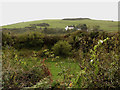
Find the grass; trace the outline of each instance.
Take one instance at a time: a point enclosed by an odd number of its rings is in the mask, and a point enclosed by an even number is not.
[[[46,59],[45,62],[47,66],[50,70],[51,71],[53,80],[57,80],[57,78],[62,78],[62,75],[61,77],[59,76],[58,75],[59,72],[61,72],[61,68],[55,65],[58,63],[64,62],[63,63],[62,65],[61,63],[62,67],[69,67],[74,70],[72,70],[73,72],[71,73],[74,73],[80,70],[78,63],[75,61],[73,60],[75,59],[69,58],[61,58],[60,56],[60,58],[56,60],[52,60],[51,58]],[[33,50],[23,49],[22,49],[18,52],[17,53],[19,56],[21,54],[25,56],[23,57],[27,59],[31,57],[28,56],[32,56]],[[45,59],[40,57],[40,59],[38,56],[38,61],[41,60]]]
[[[67,20],[53,19],[55,20],[52,19],[50,20],[38,20],[34,21],[24,22],[14,24],[2,26],[2,28],[22,28],[27,27],[31,24],[46,23],[50,24],[50,26],[48,27],[53,28],[64,28],[68,25],[72,25],[83,24],[87,24],[90,29],[95,25],[99,25],[100,27],[100,29],[102,29],[106,31],[118,31],[118,22],[116,21],[109,21],[105,20],[107,21],[103,20],[86,20],[88,19],[84,20]]]
[[[59,78],[63,79],[63,76],[58,76],[58,73],[61,72],[61,68],[58,66],[55,65],[58,63],[64,62],[63,63],[62,65],[61,63],[62,67],[69,67],[74,70],[71,71],[74,71],[70,73],[73,73],[78,72],[80,69],[78,63],[76,61],[72,61],[75,59],[65,58],[60,58],[56,60],[51,60],[53,59],[49,58],[45,60],[45,62],[47,66],[50,70],[52,74],[52,78],[53,80],[57,80]],[[19,55],[21,55],[19,54],[24,55],[24,59],[27,60],[26,62],[30,61],[28,62],[31,63],[33,62],[30,60],[30,56],[32,56],[33,50],[23,49],[22,49],[18,52],[16,53]],[[38,60],[43,60],[44,58],[39,57],[41,58],[37,57],[38,62],[40,61]]]
[[[72,72],[70,72],[75,74],[76,72],[79,72],[80,68],[77,62],[72,61],[72,59],[69,59],[69,58],[60,58],[60,59],[58,59],[57,61],[52,61],[51,59],[46,60],[46,63],[52,74],[52,78],[53,78],[53,80],[57,80],[59,78],[63,79],[63,76],[58,76],[58,73],[62,71],[61,68],[59,66],[56,66],[56,64],[61,63],[62,67],[66,67],[72,69]],[[61,63],[62,62],[62,63]]]
[[[50,58],[49,58],[45,60],[45,63],[50,70],[50,71],[52,74],[52,78],[53,80],[57,80],[59,78],[63,79],[63,76],[58,75],[58,73],[62,71],[60,67],[56,65],[56,64],[60,63],[62,67],[65,67],[73,69],[72,70],[71,74],[72,73],[76,74],[74,73],[79,72],[80,69],[79,64],[75,61],[72,60],[74,59],[66,58],[60,58],[57,60],[53,60]],[[31,57],[26,58],[25,56],[24,60],[26,60],[27,64],[29,61],[29,64],[34,62],[29,58]],[[37,60],[39,64],[39,61],[45,59],[43,58],[39,58],[38,56]]]
[[[92,36],[86,33],[77,32],[77,33],[72,34],[66,39],[69,43],[73,42],[73,50],[71,56],[72,57],[68,57],[64,58],[58,57],[53,58],[52,56],[54,56],[52,53],[52,48],[50,48],[47,52],[47,46],[46,47],[42,46],[40,50],[37,48],[32,48],[32,45],[30,49],[26,48],[25,47],[19,50],[19,46],[15,49],[12,47],[5,44],[2,51],[3,51],[3,65],[3,71],[5,86],[9,88],[16,85],[22,87],[26,87],[26,85],[30,85],[31,86],[36,85],[36,82],[42,83],[44,83],[44,77],[41,77],[47,75],[51,76],[52,73],[52,80],[49,81],[56,81],[54,87],[58,87],[55,85],[60,84],[60,86],[64,85],[64,87],[68,87],[72,82],[74,88],[79,87],[85,88],[102,87],[116,87],[120,86],[119,81],[118,83],[119,77],[119,73],[118,68],[119,70],[118,64],[120,56],[119,55],[119,34],[115,33],[117,34],[112,35],[99,33],[100,34],[96,37],[92,38]],[[16,39],[21,41],[21,43],[23,39],[23,43],[26,42],[21,36],[20,38]],[[45,88],[48,84],[53,85],[54,83],[55,82],[51,82],[47,81],[49,83],[45,84]],[[63,71],[64,69],[64,72],[60,77],[59,72]],[[72,41],[70,41],[76,36],[77,36],[76,40]],[[76,43],[78,40],[81,45],[78,46]],[[5,38],[7,39],[4,39],[3,43],[8,40],[9,40],[9,38]],[[99,40],[103,41],[103,43],[101,43],[97,44]],[[49,41],[53,41],[48,39],[45,41],[49,42]],[[48,59],[43,59],[47,56],[49,57]],[[85,49],[88,52],[83,53],[84,51]],[[14,42],[14,39],[10,39],[11,41],[13,40]],[[91,47],[87,46],[85,45],[90,45]],[[80,48],[77,51],[76,48]],[[30,82],[27,82],[29,78]],[[92,42],[87,42],[89,40]],[[19,80],[19,77],[23,77],[21,78]],[[47,45],[45,42],[44,45]],[[45,60],[45,64],[43,61]],[[32,83],[31,85],[28,83]],[[49,53],[50,55],[46,54]],[[49,37],[52,38],[52,37],[53,36]],[[50,71],[50,72],[47,71],[51,70]],[[42,87],[42,86],[43,85],[39,86]],[[46,71],[45,73],[43,72]]]

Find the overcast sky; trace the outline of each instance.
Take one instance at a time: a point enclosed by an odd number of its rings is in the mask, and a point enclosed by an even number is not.
[[[24,2],[26,1],[17,2],[13,1],[12,2],[8,2],[5,0],[5,1],[1,3],[0,7],[1,11],[1,16],[2,22],[0,22],[0,25],[4,25],[16,23],[21,22],[30,21],[46,19],[52,19],[73,18],[88,18],[100,20],[112,20],[117,21],[118,19],[118,2],[113,1],[111,2],[106,1],[96,2],[79,2],[75,0],[66,1],[66,3],[64,0],[60,2],[54,2],[56,1],[50,2],[48,2],[45,0],[47,2],[36,2],[36,0],[35,0],[31,2],[31,0],[28,2],[29,1]]]

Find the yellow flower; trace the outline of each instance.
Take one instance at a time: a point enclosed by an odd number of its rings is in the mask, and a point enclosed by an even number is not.
[[[70,83],[69,86],[72,87],[72,83]]]
[[[59,64],[57,63],[54,65],[57,66]]]

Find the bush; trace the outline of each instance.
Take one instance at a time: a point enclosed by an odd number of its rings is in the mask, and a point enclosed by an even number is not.
[[[108,52],[108,50],[106,48],[105,43],[106,45],[109,41],[110,43],[110,38],[107,38],[103,40],[99,40],[97,45],[94,46],[93,49],[92,48],[88,54],[88,57],[87,54],[85,58],[80,58],[84,56],[81,55],[83,54],[79,52],[80,54],[78,55],[80,64],[79,64],[81,69],[85,71],[85,74],[80,76],[80,77],[84,77],[81,82],[82,83],[81,87],[86,88],[96,88],[94,87],[99,88],[118,88],[120,85],[119,79],[117,78],[120,78],[119,74],[120,74],[119,70],[119,66],[118,64],[120,56],[120,55],[115,52],[114,50],[110,50],[110,52]],[[119,47],[119,45],[116,46]]]
[[[70,53],[71,48],[72,48],[70,44],[66,41],[59,41],[52,47],[54,48],[52,48],[55,54],[55,55],[64,56],[68,56]]]
[[[41,60],[37,58],[36,57],[35,52],[33,57],[32,55],[31,58],[27,59],[26,58],[22,58],[18,57],[17,52],[14,48],[9,47],[9,50],[7,47],[7,49],[3,51],[2,60],[2,83],[3,89],[9,89],[18,88],[29,87],[35,84],[40,80],[46,77],[51,75],[51,74],[48,68],[45,63],[44,64],[45,59]]]
[[[44,45],[46,45],[48,49],[52,49],[50,48],[57,42],[62,39],[62,36],[54,35],[45,35],[43,39],[44,43]]]

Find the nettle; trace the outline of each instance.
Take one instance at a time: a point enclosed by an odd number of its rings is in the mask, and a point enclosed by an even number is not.
[[[85,72],[86,74],[85,73],[86,78],[84,80],[86,81],[84,85],[83,83],[83,87],[96,87],[96,88],[100,87],[109,88],[107,87],[111,88],[110,87],[114,88],[120,86],[119,79],[118,80],[119,76],[119,68],[118,64],[119,60],[119,55],[118,55],[114,52],[109,53],[105,53],[104,50],[103,44],[109,42],[109,38],[107,38],[103,40],[99,40],[97,45],[95,45],[93,49],[92,48],[90,52],[91,54],[90,62],[84,62],[84,65],[87,64],[86,68],[87,68]],[[108,55],[107,58],[104,58],[102,60],[99,58],[99,54],[101,54],[100,52],[100,48],[104,53],[104,55]],[[111,59],[112,57],[112,61],[110,61],[108,60]],[[114,55],[112,56],[110,58],[110,55]],[[109,59],[107,60],[105,59]]]
[[[2,58],[3,56],[2,61],[2,67],[3,65],[2,72],[3,70],[2,77],[3,75],[2,80],[2,85],[4,89],[17,88],[29,87],[34,85],[41,80],[46,77],[49,77],[49,81],[52,81],[51,76],[50,70],[48,68],[45,63],[44,64],[45,59],[41,60],[43,59],[38,59],[36,56],[36,52],[33,52],[33,55],[28,59],[20,57],[18,57],[17,52],[14,48],[10,48],[10,46],[5,53],[3,50]]]
[[[91,52],[90,64],[95,68],[94,72],[96,76],[97,75],[99,71],[98,64],[99,66],[99,59],[96,57],[98,57],[97,52],[97,48],[101,46],[102,44],[108,40],[110,39],[108,38],[107,38],[103,40],[99,40],[97,45],[94,46],[93,51],[91,48],[90,54]]]
[[[119,59],[119,55],[116,55],[115,52],[111,52],[113,55],[112,59],[114,60],[112,62],[108,62],[108,63],[104,65],[105,61],[106,60],[100,60],[99,57],[100,52],[99,49],[102,49],[102,51],[104,51],[103,48],[104,49],[103,45],[105,42],[106,44],[108,40],[109,42],[109,38],[107,38],[103,40],[99,40],[97,44],[97,45],[94,46],[92,50],[91,48],[90,54],[91,58],[90,56],[90,61],[88,61],[85,59],[82,60],[81,62],[82,62],[80,66],[81,70],[78,73],[76,77],[72,79],[72,85],[73,83],[72,87],[77,88],[101,88],[99,87],[106,88],[110,87],[114,88],[120,86],[119,79],[120,78],[119,73],[120,75],[119,71],[119,67],[118,65]],[[108,53],[107,53],[108,55],[110,54]]]

